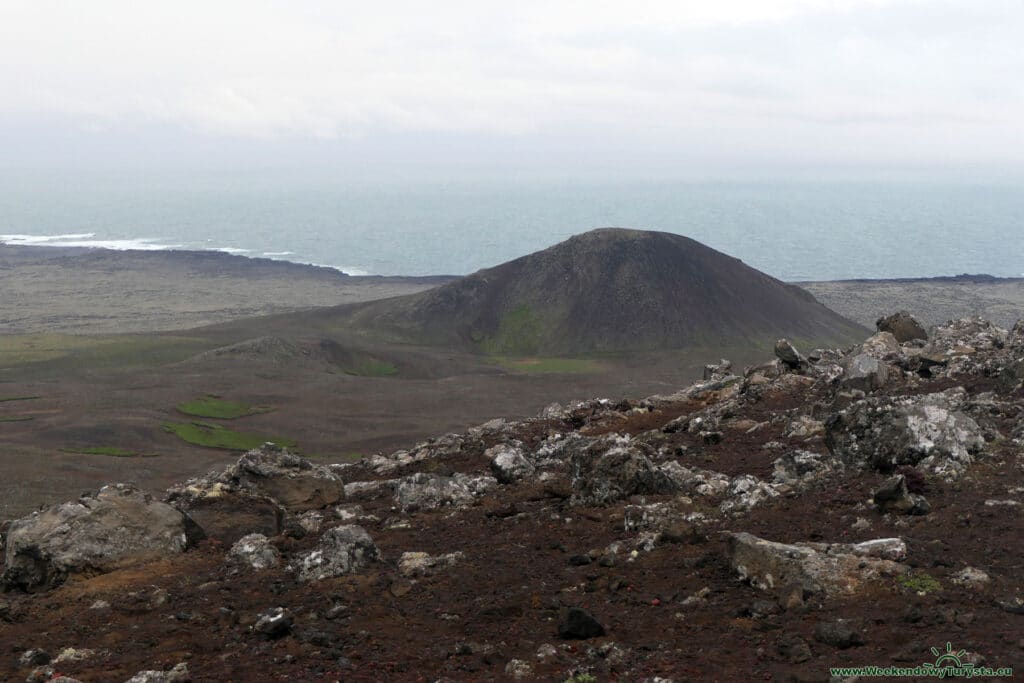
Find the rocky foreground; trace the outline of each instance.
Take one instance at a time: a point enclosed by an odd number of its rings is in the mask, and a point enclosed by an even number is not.
[[[633,401],[592,400],[564,407],[553,404],[532,420],[492,422],[352,464],[323,466],[269,446],[247,453],[228,469],[193,479],[158,496],[119,484],[5,524],[0,622],[0,670],[3,680],[82,682],[452,680],[831,680],[831,666],[921,667],[951,649],[963,666],[1005,671],[1024,660],[1024,469],[1024,323],[1009,332],[977,318],[954,321],[926,332],[912,317],[901,313],[878,322],[879,332],[854,349],[808,352],[780,339],[773,362],[734,373],[727,361],[706,368],[706,379],[674,394]]]

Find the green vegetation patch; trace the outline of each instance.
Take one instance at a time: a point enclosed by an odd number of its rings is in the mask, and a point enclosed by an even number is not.
[[[572,358],[518,358],[500,357],[495,360],[503,367],[507,369],[526,373],[549,374],[561,373],[566,374],[583,374],[600,372],[604,367],[596,360]]]
[[[347,374],[366,377],[384,377],[396,375],[399,369],[392,363],[367,357],[358,360],[354,363],[353,367],[348,370]]]
[[[540,318],[526,305],[522,305],[504,314],[499,322],[498,329],[494,335],[485,337],[480,342],[481,351],[493,355],[528,355],[537,353],[540,348],[544,326]]]
[[[40,399],[42,396],[22,396],[18,397],[0,397],[0,403],[8,402],[21,401],[33,400]]]
[[[30,421],[35,418],[31,416],[0,416],[0,423],[5,422],[17,422]]]
[[[201,422],[179,423],[168,422],[163,425],[164,431],[171,433],[190,444],[205,447],[241,451],[246,451],[260,446],[267,442],[271,442],[284,447],[294,447],[297,443],[290,439],[251,433],[234,431],[216,424]]]
[[[104,446],[99,447],[77,448],[69,448],[61,449],[63,452],[90,455],[101,455],[113,457],[156,457],[152,455],[143,454],[136,451],[118,447]]]
[[[254,406],[240,402],[226,401],[214,395],[208,395],[201,398],[179,404],[176,408],[179,412],[191,416],[221,419],[234,419],[250,415],[268,412],[268,408]]]
[[[943,590],[939,581],[930,575],[922,572],[923,573],[910,573],[899,576],[896,580],[897,585],[904,589],[918,593],[930,593]]]

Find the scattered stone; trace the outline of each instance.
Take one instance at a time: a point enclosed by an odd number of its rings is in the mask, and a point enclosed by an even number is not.
[[[267,538],[261,534],[250,534],[240,539],[232,546],[227,555],[227,560],[234,565],[260,571],[278,566],[280,562],[280,554],[276,547],[272,546]]]
[[[52,664],[58,664],[70,662],[79,662],[99,656],[101,652],[92,649],[82,648],[75,648],[69,647],[62,649],[53,660]]]
[[[166,671],[153,670],[141,671],[131,678],[125,683],[188,683],[191,679],[187,664],[183,662],[178,664],[170,670]]]
[[[277,639],[286,636],[291,632],[294,622],[293,618],[288,610],[282,607],[275,607],[259,614],[255,623],[252,628],[254,632],[259,633],[270,639]]]
[[[8,531],[5,552],[5,570],[0,577],[0,587],[30,591],[50,588],[63,582],[68,575],[86,572],[102,573],[124,563],[183,552],[198,536],[193,525],[181,512],[130,485],[115,484],[103,487],[95,496],[84,496],[77,501],[53,506],[14,521]]]
[[[780,495],[774,487],[752,475],[740,475],[732,481],[727,491],[727,499],[721,503],[719,507],[720,511],[726,514],[742,514],[765,502]]]
[[[885,481],[873,494],[873,499],[880,512],[911,515],[924,515],[930,513],[930,506],[923,496],[909,492],[905,475],[900,474]]]
[[[20,666],[24,667],[45,665],[50,663],[52,658],[48,652],[42,649],[36,648],[25,651],[19,658],[19,662]]]
[[[814,636],[815,640],[839,649],[846,649],[864,644],[864,637],[848,620],[838,619],[832,621],[820,622],[815,626]]]
[[[455,552],[436,556],[432,556],[424,552],[404,552],[400,558],[398,565],[399,573],[409,578],[431,576],[452,567],[465,557],[462,552]]]
[[[804,450],[796,450],[780,457],[773,461],[773,470],[772,479],[774,483],[795,486],[801,485],[817,479],[834,471],[837,464],[832,456]]]
[[[779,640],[776,647],[778,653],[789,662],[795,664],[805,662],[811,659],[813,655],[807,642],[801,637],[795,634],[784,634]]]
[[[361,526],[347,525],[333,528],[324,533],[316,549],[302,557],[291,567],[300,582],[317,581],[360,571],[381,558],[379,551],[369,534]]]
[[[801,438],[805,439],[824,434],[825,428],[823,423],[807,415],[800,415],[790,422],[785,431],[784,435],[789,438]]]
[[[896,561],[906,556],[906,545],[899,539],[880,539],[857,544],[800,543],[791,545],[764,540],[747,533],[730,534],[730,561],[742,580],[749,581],[755,588],[772,591],[775,587],[798,583],[806,592],[833,594],[856,592],[863,583],[884,576],[892,576],[904,573],[907,568]]]
[[[914,340],[927,340],[928,336],[923,326],[915,317],[905,310],[880,318],[876,322],[876,328],[881,332],[891,333],[900,344]]]
[[[506,676],[509,676],[515,679],[530,678],[533,676],[533,670],[531,665],[526,661],[518,659],[511,659],[506,665],[504,671]]]
[[[535,656],[538,661],[544,662],[558,655],[557,649],[551,644],[546,643],[539,646]]]
[[[605,629],[588,611],[574,607],[563,609],[558,626],[558,637],[565,639],[588,639],[605,635]]]
[[[976,590],[984,587],[990,583],[991,579],[987,573],[979,569],[969,566],[962,569],[953,575],[952,580],[956,584],[965,586]]]
[[[111,605],[107,600],[98,599],[92,603],[89,608],[91,610],[100,610],[109,609]]]

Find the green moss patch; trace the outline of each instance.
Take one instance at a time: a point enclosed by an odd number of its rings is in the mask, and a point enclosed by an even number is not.
[[[30,421],[35,418],[31,416],[0,416],[0,423],[5,422],[17,422]]]
[[[164,431],[171,433],[188,443],[202,447],[241,451],[246,451],[258,447],[267,442],[271,442],[284,447],[294,447],[296,444],[294,440],[260,434],[233,431],[216,424],[201,422],[179,423],[170,422],[163,425]]]
[[[923,573],[910,573],[899,576],[896,580],[897,585],[906,590],[918,593],[930,593],[943,590],[939,581],[930,575],[922,572]]]
[[[347,374],[358,376],[371,377],[384,377],[396,375],[398,371],[397,367],[392,363],[367,357],[359,360],[347,371]]]
[[[33,400],[40,399],[42,396],[23,396],[19,397],[0,397],[0,403],[8,402],[21,401]]]
[[[502,367],[510,370],[527,373],[546,374],[583,374],[599,372],[603,369],[599,362],[588,359],[560,358],[519,358],[499,357],[495,359]]]
[[[180,412],[190,416],[220,419],[234,419],[250,415],[268,412],[268,408],[254,406],[239,402],[227,401],[213,395],[207,396],[180,404],[175,408]]]

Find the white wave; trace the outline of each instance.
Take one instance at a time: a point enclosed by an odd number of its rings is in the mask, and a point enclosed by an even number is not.
[[[11,234],[5,235],[0,235],[0,240],[9,244],[28,245],[43,245],[58,242],[95,238],[95,233],[79,233],[77,234],[45,235]]]
[[[14,234],[0,235],[0,241],[9,245],[26,246],[97,248],[115,250],[142,250],[151,251],[181,248],[182,245],[160,243],[157,239],[148,238],[105,240],[92,239],[96,233],[83,233],[79,234],[49,235],[28,235]]]
[[[357,268],[345,266],[339,266],[327,264],[309,263],[307,265],[337,270],[351,276],[368,276],[372,274],[365,270]]]
[[[217,251],[232,254],[242,254],[251,252],[251,250],[247,249],[231,247],[219,247],[213,248],[207,250]]]
[[[294,255],[294,252],[288,251],[282,251],[280,252],[263,252],[262,256],[271,257]]]

